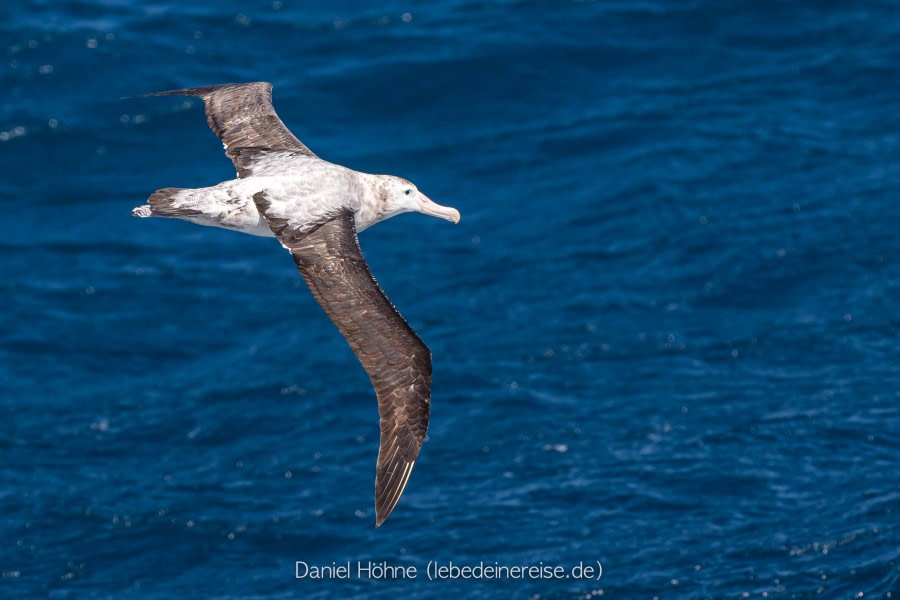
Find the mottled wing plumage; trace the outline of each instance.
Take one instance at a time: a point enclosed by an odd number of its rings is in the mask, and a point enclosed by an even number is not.
[[[259,212],[264,218],[268,226],[284,247],[291,249],[302,240],[311,232],[338,215],[344,209],[336,209],[330,214],[324,214],[315,222],[298,222],[287,217],[277,215],[277,211],[271,210],[271,205],[264,192],[257,192],[252,198]]]
[[[210,128],[221,140],[225,146],[227,156],[233,161],[239,177],[247,177],[256,173],[256,166],[263,165],[276,154],[283,160],[286,156],[305,157],[317,157],[289,131],[277,115],[272,104],[272,85],[266,81],[240,84],[225,84],[160,92],[148,95],[153,96],[177,95],[200,96],[204,102],[207,119]]]
[[[316,299],[346,339],[370,378],[378,399],[381,432],[376,471],[376,525],[380,525],[395,507],[406,485],[426,433],[429,419],[432,370],[430,351],[402,317],[378,285],[365,262],[358,244],[353,213],[345,209],[332,219],[305,233],[281,218],[268,222],[278,238],[291,252],[300,272]],[[253,197],[263,215],[267,205],[262,195]]]

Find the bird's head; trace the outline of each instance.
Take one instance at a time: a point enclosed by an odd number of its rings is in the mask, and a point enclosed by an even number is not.
[[[406,212],[417,212],[441,218],[456,223],[460,220],[460,213],[455,208],[439,205],[420,192],[414,184],[402,178],[394,176],[382,176],[382,184],[381,188],[383,205],[383,219]]]

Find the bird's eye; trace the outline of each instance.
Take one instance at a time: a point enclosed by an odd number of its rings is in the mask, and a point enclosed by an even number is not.
[[[411,194],[411,190],[409,189],[407,189],[404,191],[405,195],[409,195]]]

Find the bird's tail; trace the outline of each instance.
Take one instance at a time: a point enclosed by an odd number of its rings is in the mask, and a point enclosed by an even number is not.
[[[134,208],[132,214],[138,217],[148,217],[152,216],[165,217],[180,217],[197,215],[202,214],[202,211],[176,206],[174,202],[178,193],[187,188],[177,188],[171,187],[161,189],[154,192],[148,199],[148,204]]]

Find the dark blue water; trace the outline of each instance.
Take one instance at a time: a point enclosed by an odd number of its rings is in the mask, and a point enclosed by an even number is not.
[[[473,598],[891,598],[900,590],[900,44],[900,6],[897,2],[649,1],[364,3],[299,2],[129,2],[122,0],[6,2],[0,26],[0,291],[0,596],[7,598],[372,598],[461,596]],[[406,176],[437,201],[461,209],[459,226],[418,215],[401,216],[361,234],[362,248],[384,289],[434,352],[434,383],[431,431],[401,504],[383,527],[374,529],[373,486],[378,427],[373,391],[353,354],[310,296],[286,252],[274,241],[168,220],[136,220],[129,212],[157,188],[208,186],[235,175],[194,99],[120,97],[196,84],[272,80],[276,107],[286,124],[320,156],[362,171]],[[600,580],[427,580],[424,569],[431,560],[460,565],[603,565]],[[295,580],[295,561],[323,565],[370,560],[419,569],[415,580]]]

